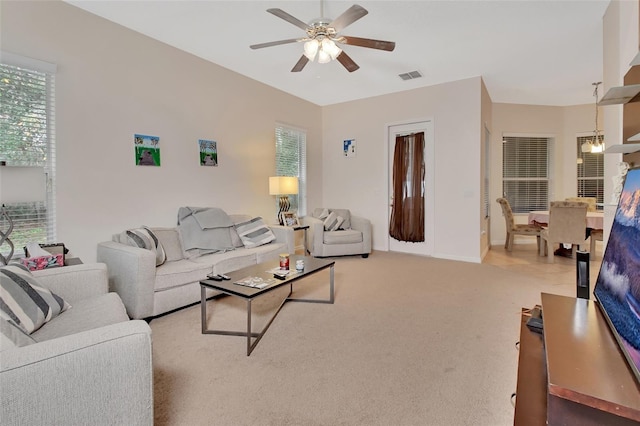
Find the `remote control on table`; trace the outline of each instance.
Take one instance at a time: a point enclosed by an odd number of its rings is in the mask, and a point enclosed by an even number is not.
[[[222,277],[219,276],[214,274],[210,274],[206,276],[209,278],[215,281],[222,281]]]
[[[224,274],[218,274],[219,277],[225,280],[229,280],[232,279],[228,276]]]

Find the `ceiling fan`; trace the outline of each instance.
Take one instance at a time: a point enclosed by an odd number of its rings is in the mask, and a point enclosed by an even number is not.
[[[307,24],[278,8],[267,9],[268,12],[306,31],[306,38],[295,38],[264,43],[251,45],[250,49],[257,49],[298,42],[304,42],[304,53],[290,72],[300,72],[309,61],[313,61],[317,55],[319,63],[326,63],[337,59],[350,73],[360,68],[337,44],[343,44],[388,51],[393,51],[395,47],[395,42],[384,41],[357,37],[338,35],[342,30],[367,14],[367,10],[358,5],[353,5],[334,20],[322,17],[315,19]],[[323,9],[321,0],[321,16],[324,16]]]

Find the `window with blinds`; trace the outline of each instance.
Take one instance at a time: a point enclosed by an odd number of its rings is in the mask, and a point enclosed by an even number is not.
[[[547,210],[549,203],[549,169],[552,138],[544,137],[519,137],[504,136],[503,141],[503,195],[509,202],[514,213],[525,213],[536,210]]]
[[[582,152],[581,148],[584,143],[593,138],[592,136],[579,136],[577,139],[577,156],[578,160],[577,169],[577,197],[595,197],[598,203],[603,203],[604,197],[604,155],[601,153]],[[599,135],[600,142],[604,142],[604,135]]]
[[[29,242],[46,243],[56,241],[55,186],[55,128],[54,121],[55,65],[2,52],[0,66],[0,161],[6,162],[7,166],[36,166],[45,168],[47,195],[45,201],[26,203],[5,203],[5,208],[13,223],[13,231],[9,237],[15,246],[14,257],[24,254],[22,248]],[[0,220],[0,229],[6,231],[9,227],[9,221],[3,216]],[[5,255],[9,253],[10,247],[5,242],[0,250]]]
[[[302,216],[306,215],[306,131],[289,127],[282,125],[277,125],[275,133],[276,139],[276,176],[294,176],[298,177],[299,183],[299,195],[289,195],[291,205],[290,210],[297,211],[298,216]]]

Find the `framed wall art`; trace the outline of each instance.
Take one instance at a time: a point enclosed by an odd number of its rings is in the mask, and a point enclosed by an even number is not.
[[[135,164],[142,166],[160,166],[160,156],[159,137],[138,134],[134,134]]]
[[[218,166],[217,147],[217,141],[199,139],[198,143],[200,156],[199,160],[201,166]]]

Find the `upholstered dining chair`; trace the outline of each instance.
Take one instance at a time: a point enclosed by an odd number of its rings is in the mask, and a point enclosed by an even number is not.
[[[584,202],[588,204],[587,212],[592,212],[596,211],[596,207],[597,199],[594,197],[568,197],[564,199],[567,201],[580,202]]]
[[[593,229],[590,233],[590,260],[595,260],[596,256],[596,241],[603,241],[603,230],[601,229]]]
[[[583,202],[565,201],[551,201],[550,206],[549,221],[548,228],[542,230],[540,234],[541,242],[539,250],[540,256],[547,256],[547,263],[554,263],[554,254],[553,249],[548,249],[554,245],[563,243],[572,244],[572,257],[575,257],[575,253],[579,246],[585,243],[586,216],[587,214],[588,204]]]
[[[506,198],[498,198],[496,200],[501,206],[506,225],[506,232],[505,249],[512,251],[514,236],[517,235],[536,236],[538,250],[540,250],[540,233],[542,228],[538,225],[528,224],[516,224],[511,206]]]

